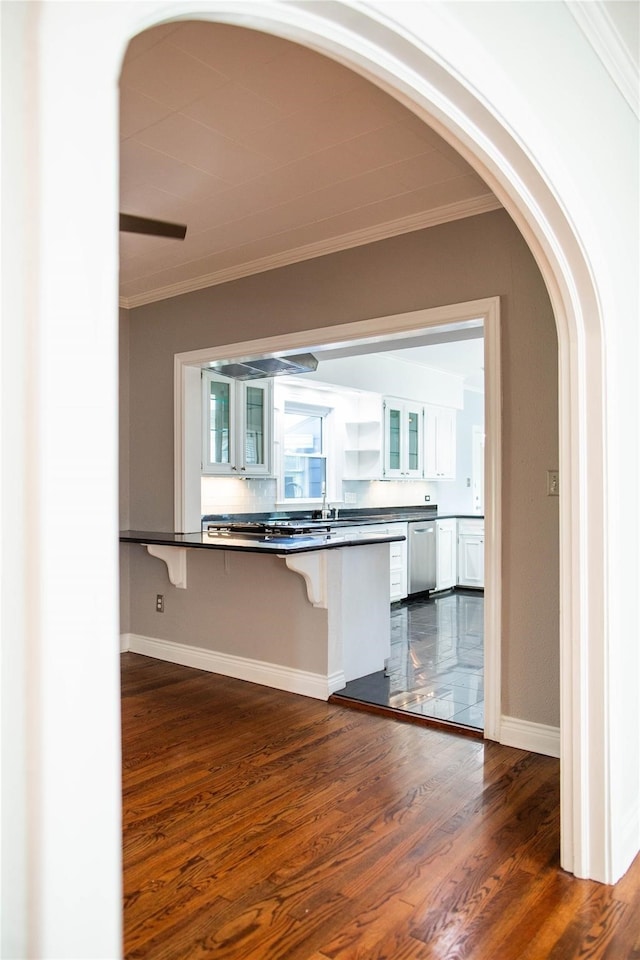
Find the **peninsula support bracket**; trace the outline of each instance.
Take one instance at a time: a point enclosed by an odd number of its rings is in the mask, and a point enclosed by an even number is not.
[[[178,588],[186,589],[187,585],[187,547],[173,546],[158,544],[144,544],[149,554],[165,562],[167,569],[170,582]]]
[[[306,585],[309,602],[315,607],[327,609],[328,605],[327,586],[327,551],[318,551],[289,555],[278,555],[284,560],[287,567],[294,572],[302,576]]]

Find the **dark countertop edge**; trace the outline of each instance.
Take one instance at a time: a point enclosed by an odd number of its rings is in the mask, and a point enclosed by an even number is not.
[[[212,550],[222,550],[281,555],[375,544],[401,541],[407,539],[402,535],[375,536],[364,538],[335,537],[329,540],[316,539],[312,542],[300,541],[285,543],[281,540],[262,542],[229,538],[212,539],[201,533],[180,534],[145,531],[121,531],[119,538],[121,542]]]
[[[474,520],[479,520],[484,521],[485,515],[471,514],[449,513],[451,514],[439,514],[433,519],[451,519]]]

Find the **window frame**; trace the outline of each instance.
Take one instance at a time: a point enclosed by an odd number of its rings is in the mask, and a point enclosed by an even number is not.
[[[294,505],[301,508],[307,506],[317,507],[322,505],[323,499],[328,504],[330,500],[335,500],[335,450],[334,421],[334,408],[323,404],[310,403],[294,398],[284,398],[279,424],[279,447],[280,451],[277,481],[277,506],[290,508]],[[321,437],[322,441],[322,453],[304,454],[299,455],[308,458],[323,458],[325,462],[325,496],[316,497],[286,498],[285,493],[285,440],[285,413],[293,413],[310,416],[320,417],[322,421]]]

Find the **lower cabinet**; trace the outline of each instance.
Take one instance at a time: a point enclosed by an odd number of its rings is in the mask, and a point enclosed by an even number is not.
[[[454,587],[457,581],[456,542],[456,529],[457,523],[456,518],[437,520],[436,529],[436,592]]]
[[[457,581],[459,586],[463,586],[479,588],[484,588],[484,520],[466,520],[460,519],[458,523],[458,574]]]
[[[390,543],[390,600],[394,602],[406,598],[408,594],[408,576],[407,523],[392,524],[389,532],[406,536],[404,541]]]
[[[457,585],[484,589],[484,519],[465,519],[447,518],[436,520],[436,592],[453,588]],[[406,539],[389,544],[390,564],[390,601],[394,602],[405,599],[408,595],[408,523],[392,522],[386,524],[365,524],[349,527],[350,534],[356,532],[366,535],[402,535]]]
[[[365,535],[400,535],[406,538],[402,541],[393,542],[389,544],[390,562],[390,601],[395,602],[406,598],[408,594],[408,569],[407,538],[407,523],[399,522],[392,522],[388,524],[364,524],[360,526],[348,528],[350,533],[359,533]]]

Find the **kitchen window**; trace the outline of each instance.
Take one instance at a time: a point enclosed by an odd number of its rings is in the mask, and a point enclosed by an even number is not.
[[[314,500],[321,501],[328,496],[327,484],[329,475],[328,460],[330,421],[330,409],[290,401],[285,403],[283,415],[283,459],[282,486],[283,500]]]

